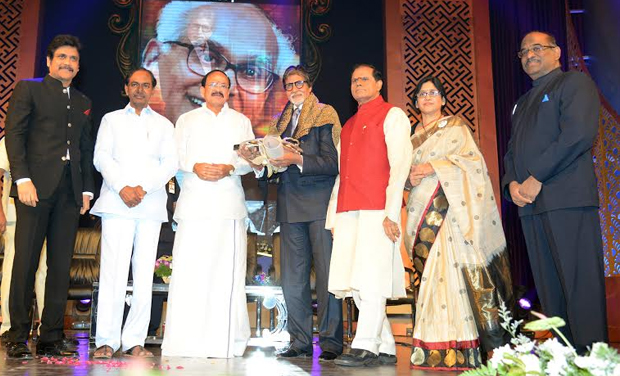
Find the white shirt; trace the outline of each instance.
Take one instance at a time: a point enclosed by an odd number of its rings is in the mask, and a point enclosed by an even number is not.
[[[174,217],[177,221],[190,218],[204,219],[208,218],[239,219],[247,217],[247,210],[245,204],[245,198],[240,176],[250,172],[251,168],[247,162],[239,156],[233,146],[255,138],[250,121],[246,116],[230,108],[225,104],[221,111],[217,115],[205,105],[180,116],[176,123],[175,136],[178,152],[180,169],[183,174],[183,184]],[[230,164],[235,168],[232,176],[228,176],[214,182],[202,180],[193,172],[193,168],[196,163]]]
[[[103,118],[98,133],[94,154],[94,165],[104,178],[101,190],[101,195],[89,213],[95,215],[112,214],[132,218],[146,218],[167,222],[166,199],[165,185],[178,169],[178,161],[174,141],[174,127],[170,121],[147,106],[139,116],[129,104],[123,109],[108,113]],[[147,193],[140,204],[132,208],[127,207],[118,193],[126,186],[134,187],[140,185]]]

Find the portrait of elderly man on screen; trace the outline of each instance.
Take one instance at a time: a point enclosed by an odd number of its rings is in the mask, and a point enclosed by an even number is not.
[[[172,1],[160,10],[155,27],[155,36],[147,42],[143,55],[143,65],[156,74],[161,89],[162,113],[174,123],[180,115],[203,105],[204,101],[199,92],[200,81],[205,74],[214,69],[224,70],[231,80],[229,106],[250,118],[257,136],[265,135],[267,128],[267,122],[286,104],[287,98],[279,82],[281,74],[286,67],[299,61],[291,40],[260,7],[252,4]]]

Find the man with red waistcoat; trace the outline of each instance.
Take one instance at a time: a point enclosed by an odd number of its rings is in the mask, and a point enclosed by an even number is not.
[[[396,363],[395,343],[385,311],[386,298],[405,297],[404,270],[399,250],[400,240],[400,213],[404,186],[412,160],[412,146],[409,139],[410,129],[409,119],[402,110],[385,102],[380,94],[383,83],[381,72],[370,64],[355,65],[351,78],[351,93],[359,105],[358,112],[348,120],[342,130],[340,142],[338,146],[340,173],[333,190],[328,210],[326,228],[333,230],[334,239],[329,279],[329,291],[339,298],[352,295],[359,312],[356,334],[349,352],[338,357],[334,363],[345,366],[370,366]]]

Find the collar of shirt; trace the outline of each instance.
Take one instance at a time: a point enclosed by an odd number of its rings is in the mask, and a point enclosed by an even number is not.
[[[545,75],[533,81],[533,86],[535,87],[550,81],[552,78],[562,73],[562,71],[561,67],[558,67],[551,71]]]
[[[130,105],[132,104],[128,103],[125,108],[125,113],[128,114],[136,114],[135,108]],[[141,114],[149,115],[152,114],[153,110],[151,109],[149,105],[146,106],[141,112]]]
[[[293,108],[293,112],[298,109],[301,111],[303,106],[303,101],[301,104],[297,106],[298,105],[294,105]]]
[[[217,114],[210,109],[208,108],[206,103],[203,103],[202,107],[207,113],[212,114],[212,115],[217,117],[219,115],[226,114],[227,111],[228,113],[229,108],[228,103],[224,103],[224,105],[219,113]]]

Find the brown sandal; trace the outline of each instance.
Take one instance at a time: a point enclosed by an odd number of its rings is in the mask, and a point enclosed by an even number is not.
[[[111,359],[114,353],[114,351],[111,347],[107,345],[103,345],[96,349],[93,354],[93,358],[96,359]]]
[[[123,352],[124,356],[128,357],[147,358],[152,358],[154,357],[153,353],[148,350],[146,350],[143,346],[139,345],[137,345]]]

